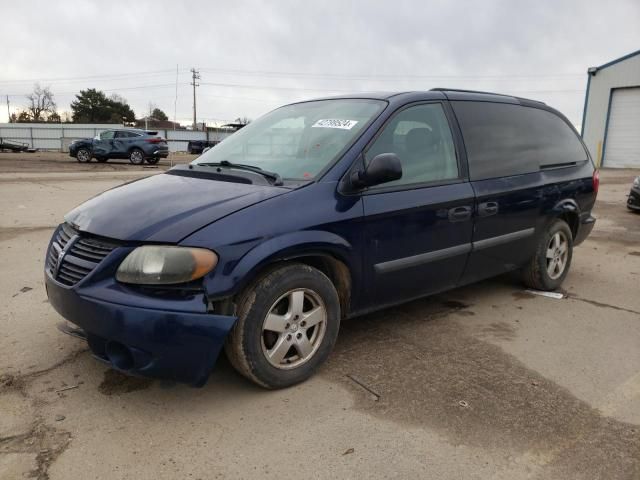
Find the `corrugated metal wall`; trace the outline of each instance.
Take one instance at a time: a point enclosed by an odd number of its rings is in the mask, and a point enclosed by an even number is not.
[[[93,137],[105,130],[114,129],[122,129],[122,125],[112,124],[30,124],[26,123],[14,124],[0,123],[0,138],[14,142],[27,144],[32,148],[47,150],[68,151],[68,146],[72,140]],[[187,143],[191,140],[199,140],[220,141],[232,133],[222,132],[207,132],[182,130],[154,129],[168,141],[170,152],[187,151]]]
[[[595,162],[606,167],[605,141],[609,108],[613,92],[618,88],[640,86],[640,54],[636,55],[600,69],[590,77],[582,136]]]

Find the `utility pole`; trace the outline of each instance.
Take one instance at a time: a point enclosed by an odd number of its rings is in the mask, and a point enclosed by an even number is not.
[[[200,79],[200,75],[198,71],[194,68],[190,70],[192,73],[192,81],[191,85],[193,86],[193,130],[197,130],[198,124],[197,126],[196,109],[196,87],[200,86],[197,82],[198,79]]]
[[[6,99],[7,107],[8,123],[11,123],[10,106],[9,97],[7,94]]]

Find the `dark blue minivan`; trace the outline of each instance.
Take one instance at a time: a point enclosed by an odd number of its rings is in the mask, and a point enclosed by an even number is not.
[[[109,190],[72,210],[54,233],[47,252],[45,277],[50,304],[75,326],[65,329],[86,339],[94,355],[120,371],[203,385],[223,347],[233,366],[250,380],[266,388],[285,387],[307,379],[328,358],[344,319],[518,269],[528,287],[545,290],[557,289],[569,271],[573,247],[583,241],[595,225],[591,214],[598,188],[598,174],[580,137],[562,114],[540,102],[496,94],[439,89],[426,92],[363,94],[295,103],[272,111],[215,146],[192,163]]]

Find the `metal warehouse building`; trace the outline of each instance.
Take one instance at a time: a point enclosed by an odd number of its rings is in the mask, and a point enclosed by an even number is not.
[[[640,50],[634,52],[600,66],[589,68],[582,126],[582,136],[594,159],[599,166],[610,168],[640,168]]]

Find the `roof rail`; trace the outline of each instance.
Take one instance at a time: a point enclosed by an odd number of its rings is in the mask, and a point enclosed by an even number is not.
[[[448,92],[446,91],[454,92],[469,93],[484,94],[501,96],[505,96],[515,98],[517,98],[512,95],[501,94],[492,92],[481,91],[461,89],[445,88],[433,88],[429,90],[432,91],[437,91]]]
[[[477,94],[482,94],[515,98],[520,100],[524,100],[541,104],[546,105],[544,102],[536,100],[529,99],[512,95],[496,93],[494,92],[479,91],[473,90],[459,89],[447,88],[433,88],[429,91],[452,92],[468,93]]]

